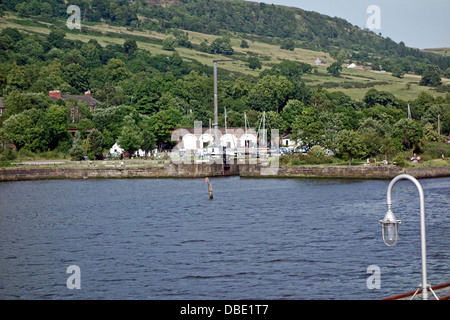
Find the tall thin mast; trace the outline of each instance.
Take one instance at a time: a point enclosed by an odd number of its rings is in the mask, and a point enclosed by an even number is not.
[[[239,59],[226,59],[222,60],[213,60],[214,81],[214,125],[213,123],[214,128],[215,140],[214,142],[217,147],[219,146],[218,121],[218,105],[217,78],[217,62],[237,61]]]
[[[245,134],[247,134],[247,119],[245,111],[244,113],[244,120]]]
[[[225,128],[225,134],[227,134],[227,118],[226,107],[224,107],[224,114]]]
[[[213,122],[214,130],[214,139],[215,137],[214,144],[219,147],[218,130],[218,105],[217,80],[217,61],[213,61],[214,73],[214,124]]]

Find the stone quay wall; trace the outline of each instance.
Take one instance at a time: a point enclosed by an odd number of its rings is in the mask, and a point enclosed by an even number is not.
[[[344,178],[367,179],[391,179],[400,174],[408,174],[418,178],[450,177],[450,166],[440,167],[406,168],[392,166],[281,166],[278,168],[266,168],[256,165],[240,165],[240,175],[244,177],[258,177],[291,178]]]
[[[185,178],[208,177],[220,176],[227,175],[238,175],[239,169],[237,165],[230,165],[225,169],[223,164],[174,164],[172,163],[165,166],[155,167],[147,166],[135,167],[129,166],[109,168],[102,167],[76,168],[65,167],[47,168],[8,168],[0,170],[0,181],[38,180],[45,179],[79,179],[102,178],[106,179],[121,178]]]
[[[450,166],[442,167],[416,168],[403,168],[392,166],[292,166],[268,167],[258,164],[177,164],[171,163],[165,166],[155,167],[148,166],[132,167],[116,167],[112,168],[102,167],[74,168],[66,167],[44,168],[40,167],[34,168],[10,168],[0,169],[0,181],[36,180],[47,179],[98,179],[103,178],[107,179],[118,178],[193,178],[226,176],[231,175],[245,177],[303,178],[328,178],[335,179],[339,178],[370,179],[390,179],[400,174],[406,173],[418,178],[450,177]]]

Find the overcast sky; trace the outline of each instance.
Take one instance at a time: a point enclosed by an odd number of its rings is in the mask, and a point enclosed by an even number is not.
[[[431,48],[450,47],[450,0],[266,0],[252,1],[296,7],[309,11],[313,11],[333,17],[338,17],[343,18],[352,24],[366,29],[368,19],[373,13],[367,13],[367,8],[371,5],[377,5],[380,9],[380,15],[381,29],[372,30],[377,33],[381,33],[383,37],[389,37],[397,43],[402,41],[408,46],[422,49],[427,48]]]

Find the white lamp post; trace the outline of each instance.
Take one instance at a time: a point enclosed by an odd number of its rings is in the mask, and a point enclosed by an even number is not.
[[[395,177],[389,184],[387,192],[387,202],[388,210],[383,220],[378,221],[382,224],[383,239],[386,245],[393,246],[398,242],[398,225],[401,221],[396,219],[391,209],[392,205],[391,194],[393,186],[400,180],[404,179],[412,181],[416,186],[419,192],[420,208],[421,245],[422,273],[422,282],[421,286],[423,290],[422,295],[423,300],[428,300],[428,288],[434,293],[431,288],[427,283],[427,273],[426,250],[425,216],[424,195],[423,190],[418,180],[411,176],[406,174],[402,174]],[[414,294],[413,298],[420,288]]]

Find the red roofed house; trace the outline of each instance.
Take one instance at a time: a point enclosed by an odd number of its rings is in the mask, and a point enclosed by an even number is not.
[[[95,99],[91,97],[91,92],[87,91],[82,95],[62,95],[59,90],[54,90],[49,92],[49,97],[54,101],[61,99],[63,100],[72,99],[76,100],[77,102],[82,101],[86,103],[86,105],[90,107],[90,111],[93,112],[99,102]],[[72,122],[75,122],[75,118],[77,117],[78,113],[78,108],[72,108],[71,112]],[[68,129],[74,139],[75,133],[79,129],[76,127],[69,127]],[[87,133],[91,133],[90,132],[92,128],[87,130]]]
[[[90,109],[92,113],[95,109],[95,108],[99,102],[95,99],[91,97],[91,93],[90,91],[86,91],[83,95],[62,95],[60,91],[58,90],[54,90],[49,92],[49,96],[52,100],[56,101],[60,99],[66,100],[67,99],[73,99],[77,101],[82,101],[86,103],[90,108]]]

